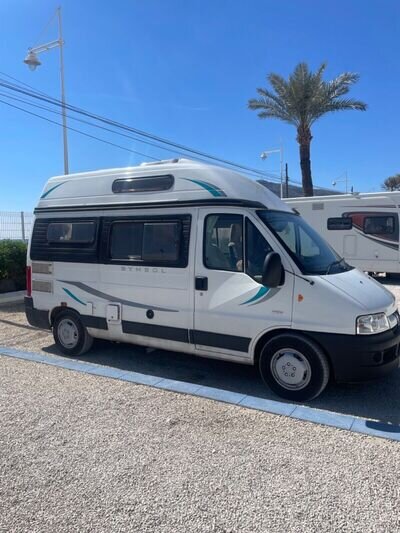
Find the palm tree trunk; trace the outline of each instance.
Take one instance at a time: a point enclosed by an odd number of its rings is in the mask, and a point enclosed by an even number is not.
[[[312,138],[311,132],[308,126],[300,126],[297,131],[297,140],[299,144],[300,159],[300,163],[302,175],[302,183],[304,196],[314,196],[312,177],[311,169],[310,150],[310,146]]]

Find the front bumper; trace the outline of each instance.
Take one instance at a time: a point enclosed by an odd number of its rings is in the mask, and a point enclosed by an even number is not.
[[[340,382],[352,382],[372,380],[383,376],[399,368],[400,360],[399,344],[400,340],[400,325],[388,331],[374,335],[347,335],[313,332],[309,336],[321,345],[329,356],[332,366],[335,379]]]
[[[48,311],[35,309],[33,305],[33,299],[30,297],[25,297],[24,299],[25,307],[25,311],[27,319],[30,325],[41,329],[45,329],[50,330],[51,328]]]

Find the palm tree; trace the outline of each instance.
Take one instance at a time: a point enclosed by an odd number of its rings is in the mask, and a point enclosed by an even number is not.
[[[347,72],[341,74],[331,81],[323,81],[323,75],[326,68],[326,63],[322,64],[315,73],[311,72],[306,63],[299,63],[287,80],[275,73],[271,73],[266,77],[273,90],[258,87],[259,98],[250,99],[248,103],[249,109],[258,111],[259,118],[276,118],[295,126],[297,130],[297,140],[299,144],[303,191],[305,196],[313,196],[313,188],[310,155],[310,146],[312,138],[311,127],[320,117],[330,112],[346,110],[358,110],[365,111],[367,106],[364,102],[348,98],[343,98],[349,91],[351,86],[359,80],[359,74]]]

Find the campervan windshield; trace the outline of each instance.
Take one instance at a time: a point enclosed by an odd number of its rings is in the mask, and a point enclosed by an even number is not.
[[[318,233],[306,223],[302,217],[294,213],[279,211],[264,210],[258,212],[261,219],[280,241],[301,270],[303,274],[314,275],[321,275],[334,274],[346,271],[352,268],[334,251]]]

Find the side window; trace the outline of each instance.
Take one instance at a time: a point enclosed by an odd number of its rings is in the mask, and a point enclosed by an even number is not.
[[[151,266],[163,265],[183,268],[187,266],[190,229],[190,216],[186,216],[178,220],[156,220],[152,219],[142,220],[116,220],[111,221],[108,251],[108,260],[115,261],[131,262]]]
[[[36,261],[54,261],[80,263],[98,263],[99,259],[98,247],[100,220],[93,218],[44,218],[38,217],[35,221],[31,237],[30,256],[31,260]]]
[[[273,250],[272,248],[260,232],[250,220],[246,219],[246,273],[251,277],[257,281],[261,281],[263,270],[264,261],[267,254]]]
[[[243,218],[241,215],[221,214],[207,215],[205,222],[204,241],[204,263],[207,268],[211,269],[243,272]]]
[[[393,216],[374,216],[365,217],[363,226],[363,230],[365,234],[370,234],[379,235],[390,234],[394,233],[395,229],[395,222]]]
[[[352,229],[352,219],[349,217],[332,217],[327,219],[327,229],[330,230],[348,230]]]
[[[144,261],[149,262],[153,261],[166,262],[166,261],[175,262],[179,259],[179,251],[181,227],[179,222],[166,222],[164,223],[145,223],[143,233],[143,244],[142,257]]]
[[[117,179],[112,183],[112,191],[115,193],[138,193],[162,191],[171,189],[174,184],[174,177],[171,175],[167,175],[163,176],[153,176]]]
[[[112,225],[111,235],[110,250],[111,259],[118,260],[142,260],[143,223],[127,222],[117,222]]]
[[[47,239],[48,243],[69,243],[74,244],[78,243],[83,244],[90,244],[94,242],[96,231],[96,226],[94,221],[82,222],[74,222],[53,222],[48,225],[47,232]]]

